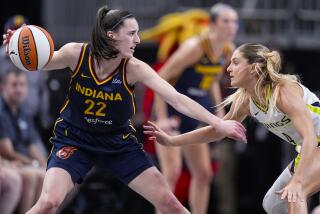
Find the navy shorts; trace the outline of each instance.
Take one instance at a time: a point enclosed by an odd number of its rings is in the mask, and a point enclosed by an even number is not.
[[[67,171],[71,176],[73,183],[81,183],[88,172],[93,166],[95,166],[107,171],[126,184],[130,183],[132,180],[145,170],[153,166],[153,165],[145,153],[142,146],[138,141],[134,134],[134,130],[130,128],[119,133],[109,134],[93,134],[77,128],[66,122],[62,119],[58,119],[55,125],[54,131],[54,135],[50,140],[53,145],[51,153],[48,160],[47,170],[53,167],[58,167]]]

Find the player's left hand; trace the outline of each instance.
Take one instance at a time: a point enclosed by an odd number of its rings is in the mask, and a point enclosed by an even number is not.
[[[289,202],[294,202],[292,203],[299,202],[299,201],[302,202],[304,201],[304,198],[302,192],[302,185],[300,182],[296,182],[293,178],[287,185],[282,189],[278,191],[276,191],[276,194],[280,195],[282,200],[288,199],[286,200]]]

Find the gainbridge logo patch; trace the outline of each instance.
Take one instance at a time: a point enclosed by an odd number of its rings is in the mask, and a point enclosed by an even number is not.
[[[76,147],[66,146],[68,147],[64,147],[57,152],[56,155],[58,157],[61,159],[68,159],[77,149]]]

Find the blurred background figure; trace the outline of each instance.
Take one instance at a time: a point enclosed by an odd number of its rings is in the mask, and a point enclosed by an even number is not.
[[[220,79],[230,59],[234,47],[233,43],[238,27],[238,17],[237,13],[230,5],[219,3],[210,8],[210,21],[207,29],[203,32],[183,42],[173,54],[168,59],[159,71],[159,75],[169,82],[174,85],[177,90],[196,101],[209,110],[215,111],[213,106],[219,104],[222,100],[220,85]],[[208,145],[203,144],[194,146],[186,146],[182,148],[169,148],[156,144],[156,148],[162,172],[167,179],[172,189],[174,189],[182,168],[181,152],[183,152],[186,163],[190,171],[191,175],[189,194],[189,203],[192,213],[199,214],[207,213],[209,198],[211,187],[211,180],[213,175],[211,163],[211,158]],[[195,129],[200,125],[198,121],[185,117],[166,105],[163,101],[156,97],[155,104],[157,124],[168,133],[184,133]],[[225,113],[223,109],[215,113],[222,118]],[[187,23],[182,19],[184,23]]]
[[[23,104],[27,96],[28,90],[28,83],[26,73],[15,68],[11,68],[3,75],[2,82],[2,95],[0,99],[0,155],[4,158],[10,161],[12,167],[18,170],[21,175],[23,184],[19,209],[19,213],[24,213],[34,204],[40,193],[45,171],[47,153],[37,132],[33,124],[32,118],[26,110]]]

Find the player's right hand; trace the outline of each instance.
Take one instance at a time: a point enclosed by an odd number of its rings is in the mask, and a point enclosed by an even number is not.
[[[7,45],[9,42],[12,36],[15,31],[15,30],[8,29],[6,33],[3,34],[3,45]]]
[[[8,45],[10,40],[12,36],[16,30],[14,30],[8,29],[6,33],[3,34],[3,43],[2,45],[6,46],[6,51],[8,54]],[[27,24],[23,24],[21,27],[25,26]]]
[[[3,34],[3,44],[1,45],[5,46],[6,53],[8,54],[8,45],[10,40],[12,36],[15,31],[16,30],[12,30],[8,29],[6,33]]]

